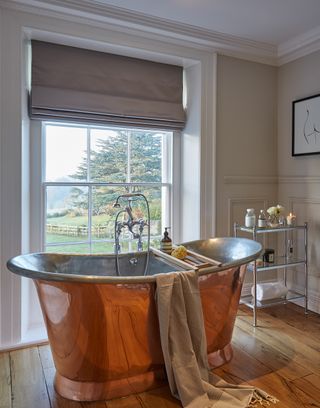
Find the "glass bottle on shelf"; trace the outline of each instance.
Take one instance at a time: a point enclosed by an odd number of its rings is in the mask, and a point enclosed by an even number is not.
[[[260,213],[258,219],[258,226],[259,228],[263,228],[267,226],[267,218],[265,213],[264,210],[260,210]]]
[[[292,239],[288,239],[287,242],[287,258],[292,258],[293,256],[293,241]]]

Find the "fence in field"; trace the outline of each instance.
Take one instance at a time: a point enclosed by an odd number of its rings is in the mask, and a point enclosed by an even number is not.
[[[79,226],[63,224],[46,224],[46,232],[49,234],[61,235],[79,237],[88,236],[88,226]],[[114,233],[114,223],[110,223],[110,224],[91,226],[91,234],[92,235],[98,238],[108,238],[108,237],[112,238]]]
[[[78,226],[63,224],[51,224],[47,223],[46,226],[46,230],[47,234],[63,235],[67,236],[80,237],[88,236],[88,226]],[[112,222],[101,225],[93,225],[91,228],[91,235],[97,238],[114,238],[114,223]],[[160,220],[156,220],[151,222],[151,234],[153,235],[161,233],[161,224]]]

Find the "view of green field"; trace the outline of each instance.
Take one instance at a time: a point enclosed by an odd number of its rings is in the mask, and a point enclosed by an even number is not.
[[[102,215],[92,216],[92,229],[91,236],[93,241],[91,246],[87,243],[80,243],[88,240],[88,215],[76,216],[71,216],[67,214],[59,217],[51,217],[47,218],[46,233],[46,249],[48,252],[99,253],[114,252],[114,230],[115,216],[110,216]],[[158,247],[160,242],[161,228],[161,220],[152,220],[150,224],[151,238],[151,244]],[[121,241],[122,252],[129,250],[129,241]],[[130,247],[134,250],[136,246],[136,242],[132,242]],[[147,229],[145,229],[144,238],[145,242],[147,238]],[[130,236],[127,235],[125,238],[130,240]],[[73,243],[73,245],[68,245],[68,243]]]

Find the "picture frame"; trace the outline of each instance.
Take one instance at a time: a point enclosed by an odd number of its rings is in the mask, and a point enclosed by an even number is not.
[[[299,156],[320,154],[320,94],[319,94],[293,101],[292,104],[292,156]]]

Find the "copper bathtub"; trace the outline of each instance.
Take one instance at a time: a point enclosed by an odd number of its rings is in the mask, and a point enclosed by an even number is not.
[[[146,253],[120,255],[120,277],[115,273],[115,255],[70,255],[38,253],[18,256],[8,261],[8,267],[11,271],[33,279],[38,293],[56,369],[55,386],[57,393],[69,399],[82,401],[105,400],[140,392],[159,386],[166,380],[155,302],[155,274],[183,270],[178,266],[151,254],[147,275],[142,277]],[[251,240],[239,238],[216,238],[209,240],[192,242],[184,244],[189,248],[221,262],[223,266],[203,269],[199,273],[199,284],[203,309],[209,363],[213,368],[230,360],[232,356],[231,339],[247,263],[255,259],[261,251],[261,245]]]

